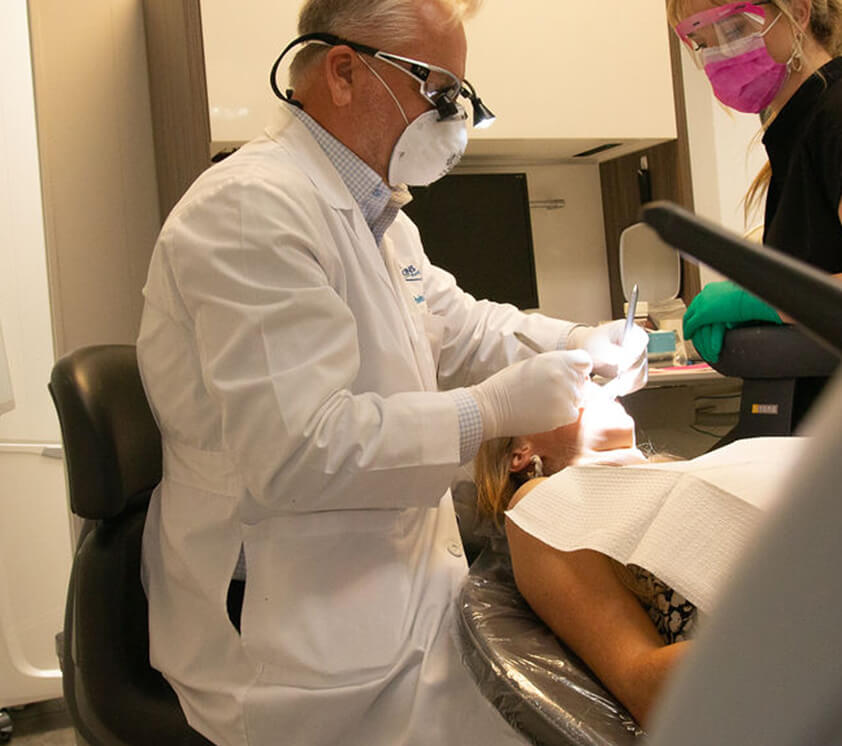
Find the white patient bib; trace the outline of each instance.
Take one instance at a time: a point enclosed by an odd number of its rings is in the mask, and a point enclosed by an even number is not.
[[[692,460],[619,467],[593,465],[567,468],[537,486],[506,514],[518,527],[561,552],[588,549],[599,551],[622,563],[643,566],[695,604],[702,612],[709,612],[732,569],[768,509],[777,501],[786,478],[811,440],[805,437],[748,438]]]

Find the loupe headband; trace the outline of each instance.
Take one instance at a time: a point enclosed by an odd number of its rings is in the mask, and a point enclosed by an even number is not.
[[[381,60],[414,78],[420,85],[420,93],[438,110],[440,119],[447,119],[459,114],[458,97],[462,96],[471,101],[473,108],[474,127],[485,127],[494,121],[494,116],[481,101],[472,85],[466,80],[461,80],[452,72],[444,68],[407,57],[390,53],[364,44],[347,40],[333,34],[321,32],[314,32],[299,36],[291,41],[283,50],[272,66],[270,73],[270,85],[274,94],[281,100],[290,101],[291,91],[283,93],[277,83],[277,73],[281,62],[291,49],[302,44],[315,43],[331,46],[347,46],[355,51]],[[440,89],[428,90],[428,81],[432,72],[438,73],[452,80],[452,85]]]

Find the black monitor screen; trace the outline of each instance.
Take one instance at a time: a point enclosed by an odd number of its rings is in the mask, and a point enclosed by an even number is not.
[[[526,174],[522,173],[500,174],[451,174],[427,187],[412,187],[413,200],[404,209],[418,227],[425,250],[432,263],[445,269],[455,276],[460,287],[477,298],[510,303],[521,309],[538,308],[538,298]]]

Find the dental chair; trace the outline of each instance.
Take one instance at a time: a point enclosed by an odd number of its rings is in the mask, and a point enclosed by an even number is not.
[[[463,543],[477,553],[457,598],[457,630],[462,659],[483,694],[517,731],[538,746],[644,746],[645,734],[618,701],[607,691],[579,658],[536,616],[517,590],[505,538],[485,520],[476,519],[472,524],[460,523]],[[476,487],[468,477],[460,476],[450,488],[456,500],[464,506],[472,499],[476,505]]]
[[[56,361],[48,386],[58,413],[64,446],[71,510],[85,521],[73,562],[66,603],[62,661],[64,699],[77,733],[77,742],[94,746],[205,746],[211,743],[189,727],[173,690],[159,672],[150,667],[146,600],[140,578],[141,538],[150,494],[161,478],[162,459],[160,435],[144,394],[133,345],[107,345],[80,348]]]
[[[492,703],[511,725],[536,746],[644,746],[644,733],[624,708],[601,684],[582,661],[534,614],[517,589],[504,539],[490,540],[472,565],[458,596],[457,625],[462,658],[484,696]]]

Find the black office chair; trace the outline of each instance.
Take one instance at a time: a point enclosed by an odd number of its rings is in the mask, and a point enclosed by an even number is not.
[[[73,562],[66,605],[62,661],[64,698],[79,736],[93,746],[194,746],[211,744],[188,725],[175,694],[161,674],[150,666],[146,599],[140,580],[141,537],[150,494],[161,478],[162,460],[160,434],[150,411],[139,375],[134,345],[106,345],[80,348],[60,359],[53,368],[49,389],[59,415],[67,469],[71,510],[86,521]]]
[[[738,439],[761,436],[784,436],[793,434],[839,364],[840,357],[795,326],[758,325],[732,329],[726,332],[718,362],[710,364],[714,369],[726,376],[742,378],[743,384],[739,418],[735,427],[713,446],[717,448]]]

